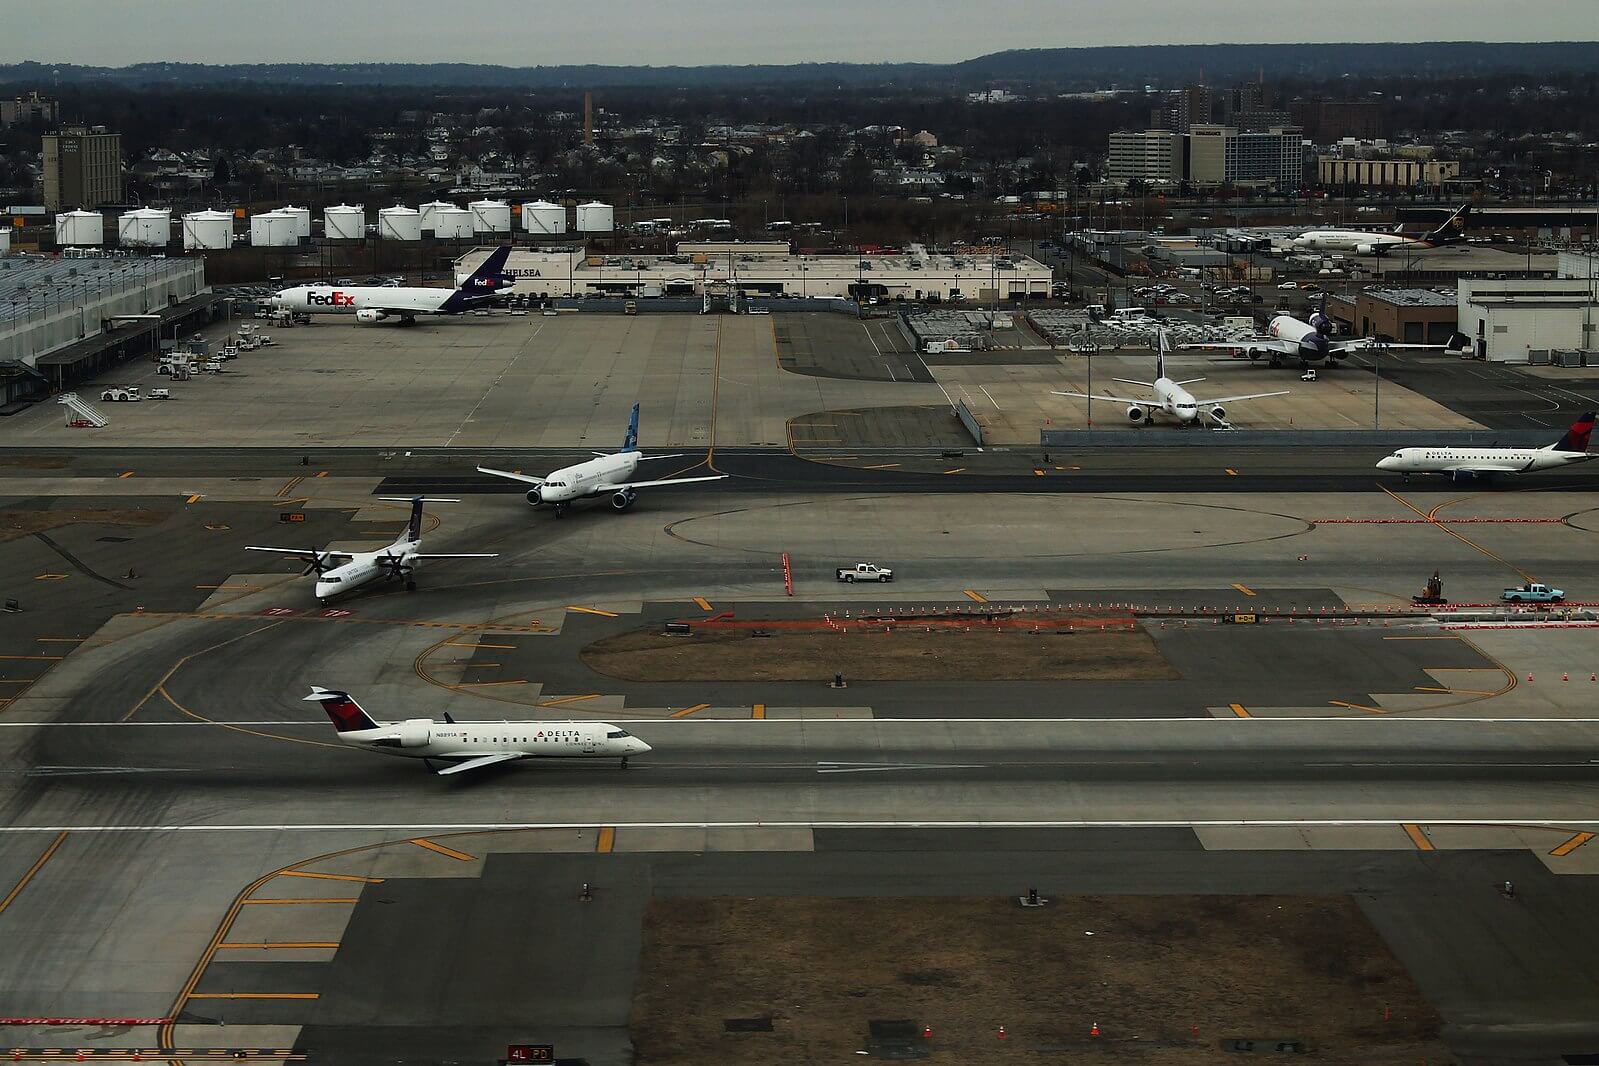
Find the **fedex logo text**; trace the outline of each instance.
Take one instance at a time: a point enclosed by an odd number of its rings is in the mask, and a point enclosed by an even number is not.
[[[335,290],[328,292],[322,292],[311,290],[306,293],[307,303],[311,305],[341,307],[355,305],[355,298],[352,294]]]

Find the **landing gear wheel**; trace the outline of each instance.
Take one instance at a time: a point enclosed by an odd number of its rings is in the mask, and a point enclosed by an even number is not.
[[[1280,368],[1282,364],[1280,359],[1274,356],[1270,359],[1269,364],[1270,368],[1275,369]]]
[[[563,503],[558,503],[554,505],[555,518],[560,519],[566,516],[567,505]]]
[[[411,579],[407,579],[405,583],[405,590],[408,592],[412,592],[416,591],[417,586],[415,581]]]
[[[628,756],[624,756],[620,758],[620,769],[625,770],[628,768]]]
[[[324,607],[329,606],[329,599],[325,598],[319,598],[319,604]]]

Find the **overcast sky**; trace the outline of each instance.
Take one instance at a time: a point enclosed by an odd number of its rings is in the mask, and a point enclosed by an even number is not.
[[[535,0],[84,0],[0,0],[0,63],[27,60],[103,65],[166,60],[217,63],[394,61],[495,63],[515,66],[571,63],[668,64],[919,61],[945,62],[1010,48],[1162,43],[1467,40],[1496,41],[1590,40],[1599,35],[1597,0],[1146,0],[589,0],[580,4]]]

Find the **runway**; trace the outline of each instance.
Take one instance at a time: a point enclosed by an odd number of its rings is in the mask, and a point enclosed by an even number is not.
[[[1270,720],[1094,720],[766,722],[624,721],[623,725],[656,748],[621,771],[612,760],[533,761],[448,782],[429,776],[419,762],[344,749],[320,723],[6,725],[0,732],[0,781],[7,832],[199,828],[364,829],[486,829],[536,825],[895,824],[1130,825],[1451,822],[1599,825],[1599,721]],[[536,819],[505,815],[525,802],[536,805]]]

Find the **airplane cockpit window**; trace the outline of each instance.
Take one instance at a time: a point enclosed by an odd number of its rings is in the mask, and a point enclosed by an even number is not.
[[[630,737],[630,733],[624,730],[613,730],[607,732],[607,739],[618,739]]]

